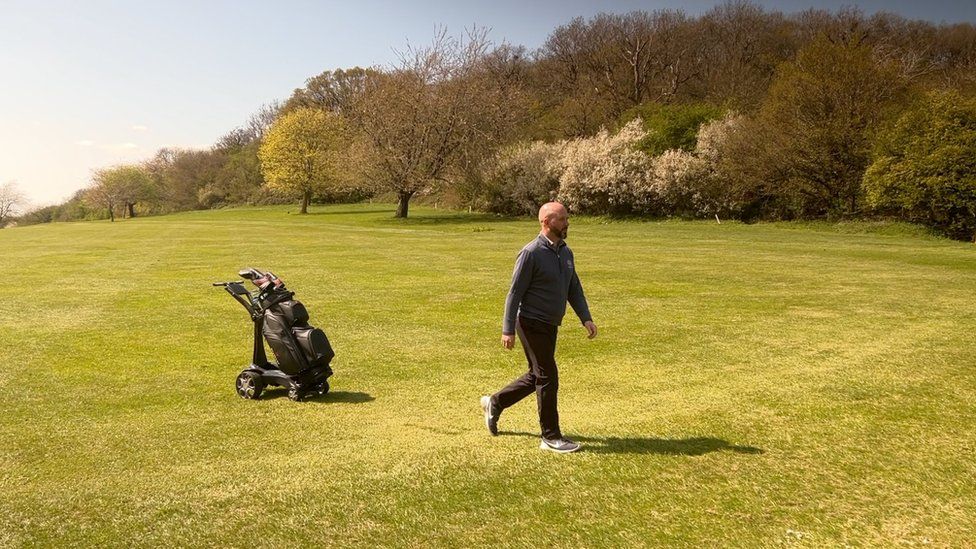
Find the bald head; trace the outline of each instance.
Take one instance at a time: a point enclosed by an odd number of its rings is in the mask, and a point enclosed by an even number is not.
[[[568,211],[560,202],[550,202],[545,204],[540,208],[538,216],[542,233],[546,235],[551,241],[563,240],[567,238],[569,225],[568,218]]]
[[[540,224],[544,223],[548,219],[555,215],[562,214],[569,215],[566,209],[560,202],[548,202],[540,207],[538,216]]]

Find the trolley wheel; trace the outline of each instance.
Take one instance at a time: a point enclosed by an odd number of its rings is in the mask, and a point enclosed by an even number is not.
[[[289,387],[288,394],[289,399],[297,402],[303,399],[304,393],[297,385],[293,385]]]
[[[316,386],[314,389],[314,393],[318,396],[322,396],[327,394],[330,390],[330,386],[328,382],[324,381]]]
[[[255,399],[259,398],[261,393],[265,386],[259,373],[252,371],[242,371],[236,379],[236,392],[241,398],[248,399]]]

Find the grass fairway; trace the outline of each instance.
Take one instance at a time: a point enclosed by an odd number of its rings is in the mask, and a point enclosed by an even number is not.
[[[524,371],[522,351],[505,352],[499,342],[501,313],[515,254],[536,232],[535,222],[414,208],[411,220],[393,220],[391,205],[320,206],[304,218],[280,208],[199,212],[129,221],[45,225],[0,231],[0,413],[0,546],[584,546],[970,545],[976,537],[976,249],[971,245],[916,235],[815,225],[748,225],[695,222],[618,222],[574,217],[569,238],[601,337],[590,342],[570,311],[559,335],[560,411],[564,432],[585,444],[583,453],[565,456],[539,451],[534,398],[505,412],[498,439],[487,436],[477,402]],[[232,280],[243,265],[272,269],[287,282],[337,347],[330,396],[294,404],[280,388],[253,402],[234,395],[233,379],[249,359],[251,326],[243,309],[211,281]]]

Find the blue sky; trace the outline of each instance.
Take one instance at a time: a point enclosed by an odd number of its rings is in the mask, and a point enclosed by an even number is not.
[[[490,38],[537,48],[553,28],[578,15],[671,7],[696,15],[714,6],[716,1],[536,1],[526,0],[401,2],[362,0],[356,2],[294,1],[129,2],[123,1],[0,1],[0,183],[15,180],[35,204],[55,203],[88,184],[91,169],[150,157],[160,146],[208,147],[222,134],[245,121],[261,104],[286,97],[307,78],[331,68],[388,64],[395,60],[395,47],[428,42],[439,24],[456,33],[474,24],[491,29]],[[834,9],[854,4],[868,13],[885,10],[935,21],[976,21],[976,1],[851,1],[781,0],[759,2],[768,8],[791,12],[813,7]]]

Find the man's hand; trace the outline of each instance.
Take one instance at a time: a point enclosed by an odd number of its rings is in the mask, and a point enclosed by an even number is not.
[[[588,333],[588,339],[594,339],[597,335],[597,327],[593,321],[585,321],[584,325]]]
[[[515,336],[510,334],[502,334],[501,341],[504,348],[510,350],[514,347]]]

